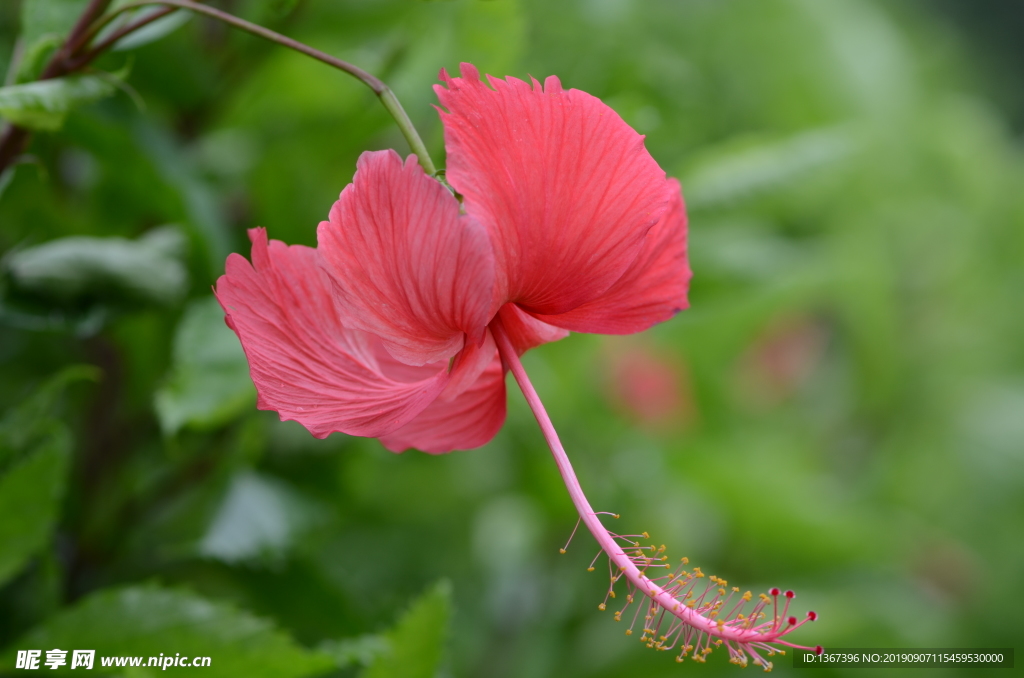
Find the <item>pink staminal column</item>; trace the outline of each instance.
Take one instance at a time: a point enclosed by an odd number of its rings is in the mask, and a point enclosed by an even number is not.
[[[632,603],[637,591],[650,601],[640,602],[633,623],[643,607],[650,604],[644,616],[644,630],[640,640],[660,650],[680,649],[678,661],[689,655],[701,662],[714,647],[725,645],[734,664],[747,665],[748,657],[768,671],[773,665],[757,651],[762,650],[769,656],[784,652],[779,646],[821,652],[823,648],[795,645],[782,638],[807,622],[817,620],[817,615],[810,611],[801,621],[787,613],[795,593],[774,588],[760,596],[749,612],[745,612],[747,603],[754,599],[750,591],[738,596],[739,589],[734,587],[728,592],[726,580],[713,576],[707,577],[697,566],[688,571],[681,567],[689,562],[684,558],[681,566],[672,570],[664,553],[665,547],[643,546],[639,540],[649,535],[615,535],[606,528],[588,502],[550,419],[523,366],[499,317],[489,325],[502,359],[512,373],[536,418],[579,516],[610,561],[611,579],[610,596],[615,597],[613,586],[620,578],[626,577],[628,590],[626,608]],[[655,577],[647,575],[652,571],[666,573]],[[616,621],[621,619],[624,608],[615,614]],[[780,595],[784,596],[784,605],[778,604]],[[606,609],[607,600],[598,607]]]

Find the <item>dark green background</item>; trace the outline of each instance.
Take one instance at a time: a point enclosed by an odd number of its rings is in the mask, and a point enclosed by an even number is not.
[[[650,153],[682,183],[690,217],[691,309],[640,337],[614,339],[576,334],[524,358],[595,508],[621,513],[620,531],[647,531],[670,551],[744,588],[793,587],[797,613],[813,608],[822,618],[791,638],[834,647],[1004,647],[1017,645],[1024,628],[1024,211],[1019,3],[848,0],[307,0],[227,0],[215,3],[381,75],[398,94],[438,161],[444,149],[432,88],[439,69],[470,60],[489,74],[548,76],[601,97],[646,137]],[[247,251],[245,229],[259,225],[284,242],[315,245],[315,230],[367,149],[409,149],[368,89],[318,62],[195,18],[160,41],[103,57],[97,68],[129,71],[124,92],[72,111],[60,132],[38,134],[0,201],[0,408],[8,412],[0,433],[0,654],[0,671],[12,670],[16,649],[96,649],[100,654],[205,653],[214,661],[201,675],[418,677],[619,677],[735,674],[721,651],[701,666],[646,649],[598,609],[604,577],[584,571],[597,549],[586,534],[558,555],[576,517],[536,426],[513,384],[507,425],[485,449],[440,456],[388,453],[375,441],[335,435],[324,442],[256,407],[243,359],[209,294],[228,251]],[[39,265],[57,281],[45,285],[20,269],[33,247],[68,236],[136,238],[174,223],[167,245],[85,268],[51,259]],[[0,5],[0,71],[12,53],[20,2]],[[187,274],[187,284],[144,289],[158,269]],[[95,365],[65,375],[65,385],[39,386],[71,365]],[[929,675],[975,675],[970,669],[933,669]],[[843,674],[843,670],[799,669],[803,676]],[[775,671],[794,672],[787,656]]]

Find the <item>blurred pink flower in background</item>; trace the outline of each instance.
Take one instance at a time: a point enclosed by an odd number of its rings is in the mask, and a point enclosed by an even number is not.
[[[756,409],[767,409],[777,406],[794,395],[807,381],[821,362],[827,345],[828,333],[822,322],[808,315],[785,315],[774,319],[759,333],[741,356],[737,366],[736,380],[740,401]]]
[[[639,338],[613,337],[605,341],[603,363],[606,367],[605,393],[611,405],[637,425],[652,432],[685,430],[693,424],[696,414],[689,373],[682,358]]]

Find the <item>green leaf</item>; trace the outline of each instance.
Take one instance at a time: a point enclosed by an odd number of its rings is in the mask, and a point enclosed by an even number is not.
[[[317,511],[310,501],[281,481],[246,470],[239,473],[233,478],[227,493],[199,546],[199,554],[233,564],[246,561],[280,558],[296,539],[296,535],[317,517]]]
[[[55,411],[58,401],[69,384],[84,380],[95,381],[99,379],[100,373],[98,369],[89,365],[73,365],[61,371],[36,388],[33,393],[5,413],[0,422],[0,471],[7,461],[18,453],[27,451],[33,448],[44,438],[50,434],[55,423]]]
[[[168,304],[179,300],[186,288],[187,274],[181,260],[185,244],[184,237],[175,226],[166,226],[152,230],[134,241],[121,238],[103,238],[80,236],[59,239],[17,252],[8,258],[6,265],[17,286],[21,289],[62,302],[91,299]]]
[[[326,653],[304,649],[271,622],[226,604],[210,601],[190,592],[147,585],[99,591],[53,617],[14,643],[0,655],[0,672],[12,669],[17,649],[96,649],[94,668],[101,670],[103,657],[120,656],[141,657],[143,667],[150,657],[179,654],[191,657],[211,657],[211,664],[200,671],[207,678],[237,678],[241,676],[259,676],[263,678],[293,678],[324,673],[335,666],[334,659]]]
[[[54,427],[47,438],[31,453],[0,476],[0,550],[0,585],[5,582],[22,568],[30,558],[46,545],[57,521],[65,487],[70,454],[70,437],[62,427]]]
[[[17,67],[14,84],[34,81],[42,71],[51,54],[64,42],[64,37],[56,34],[49,34],[43,36],[27,47]]]
[[[110,76],[84,75],[52,79],[0,87],[0,116],[14,124],[34,130],[49,131],[60,129],[68,113],[74,108],[110,95],[117,90]]]
[[[387,648],[368,668],[363,678],[434,678],[440,666],[447,641],[451,611],[451,587],[449,582],[441,581],[417,599],[401,617],[395,627],[386,634]]]
[[[55,36],[66,37],[86,6],[89,0],[22,0],[21,15],[22,39],[29,49],[40,39],[49,36]]]
[[[334,658],[338,668],[344,668],[355,665],[364,667],[372,664],[378,659],[389,652],[390,644],[385,635],[373,634],[368,634],[353,638],[344,639],[339,641],[330,640],[322,642],[318,649],[329,654]]]
[[[185,426],[209,428],[223,424],[253,404],[254,388],[249,375],[248,364],[238,339],[225,323],[223,310],[212,296],[191,303],[178,326],[174,342],[172,371],[168,382],[156,392],[155,407],[163,432],[171,436]]]
[[[682,183],[688,206],[692,209],[710,208],[726,205],[782,188],[848,158],[855,147],[850,131],[842,128],[813,129],[784,139],[753,142],[746,140],[728,143],[707,153],[682,173]]]
[[[7,188],[13,180],[16,165],[10,165],[0,173],[0,197],[1,199]]]
[[[133,135],[137,147],[146,153],[166,183],[178,193],[186,209],[187,223],[205,248],[210,275],[218,275],[223,272],[224,260],[232,252],[230,230],[221,205],[222,198],[196,166],[193,156],[183,150],[183,143],[166,129],[141,118],[133,127]]]
[[[114,51],[125,51],[135,49],[156,41],[170,34],[188,22],[192,16],[191,12],[179,10],[157,20],[129,34],[117,42],[113,48]],[[152,12],[154,8],[143,8],[141,12]],[[139,12],[138,16],[133,16],[132,19],[138,18],[143,15]]]
[[[0,421],[0,542],[0,585],[21,570],[29,559],[46,545],[57,521],[66,483],[71,447],[71,439],[66,427],[53,417],[58,401],[68,385],[77,381],[98,379],[98,370],[92,366],[76,365],[63,370],[45,382],[17,406],[7,411]]]

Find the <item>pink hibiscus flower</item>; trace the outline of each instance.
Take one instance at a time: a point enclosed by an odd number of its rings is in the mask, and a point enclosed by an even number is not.
[[[603,102],[579,90],[563,90],[556,77],[544,83],[491,79],[489,89],[472,66],[463,64],[461,78],[441,74],[447,87],[438,86],[448,154],[447,180],[461,196],[462,204],[442,183],[424,173],[412,155],[405,163],[392,151],[363,153],[354,178],[319,227],[317,249],[269,242],[263,229],[252,230],[252,263],[232,254],[215,291],[249,358],[260,406],[302,423],[318,438],[335,431],[378,438],[394,452],[413,447],[432,453],[483,446],[501,428],[505,413],[504,377],[494,340],[494,324],[501,323],[519,353],[575,331],[623,334],[638,332],[667,319],[687,305],[686,222],[678,183],[664,173],[643,146],[643,139]]]
[[[637,591],[651,600],[642,638],[664,650],[673,645],[701,660],[713,640],[726,643],[734,662],[745,663],[748,655],[770,667],[757,653],[803,623],[787,617],[790,593],[781,612],[772,593],[773,617],[764,622],[767,596],[744,615],[748,592],[728,608],[724,581],[713,577],[706,589],[698,586],[703,573],[679,569],[654,578],[645,573],[664,567],[662,551],[641,545],[641,536],[610,534],[586,500],[552,425],[518,358],[525,350],[566,336],[568,331],[631,334],[668,319],[687,306],[686,220],[679,184],[667,176],[644,148],[643,139],[610,108],[584,91],[564,90],[555,76],[543,83],[488,77],[489,88],[471,65],[463,64],[460,78],[440,73],[445,86],[436,86],[445,132],[450,190],[410,158],[405,162],[393,151],[363,153],[354,178],[319,227],[317,249],[268,241],[264,229],[252,229],[252,263],[233,253],[215,292],[244,348],[259,396],[258,406],[299,422],[319,438],[336,431],[379,438],[393,452],[413,447],[432,453],[482,446],[498,432],[505,418],[505,370],[511,370],[539,421],[580,516],[612,562],[610,587],[625,576],[628,606]],[[671,622],[650,622],[656,610],[667,612]]]

